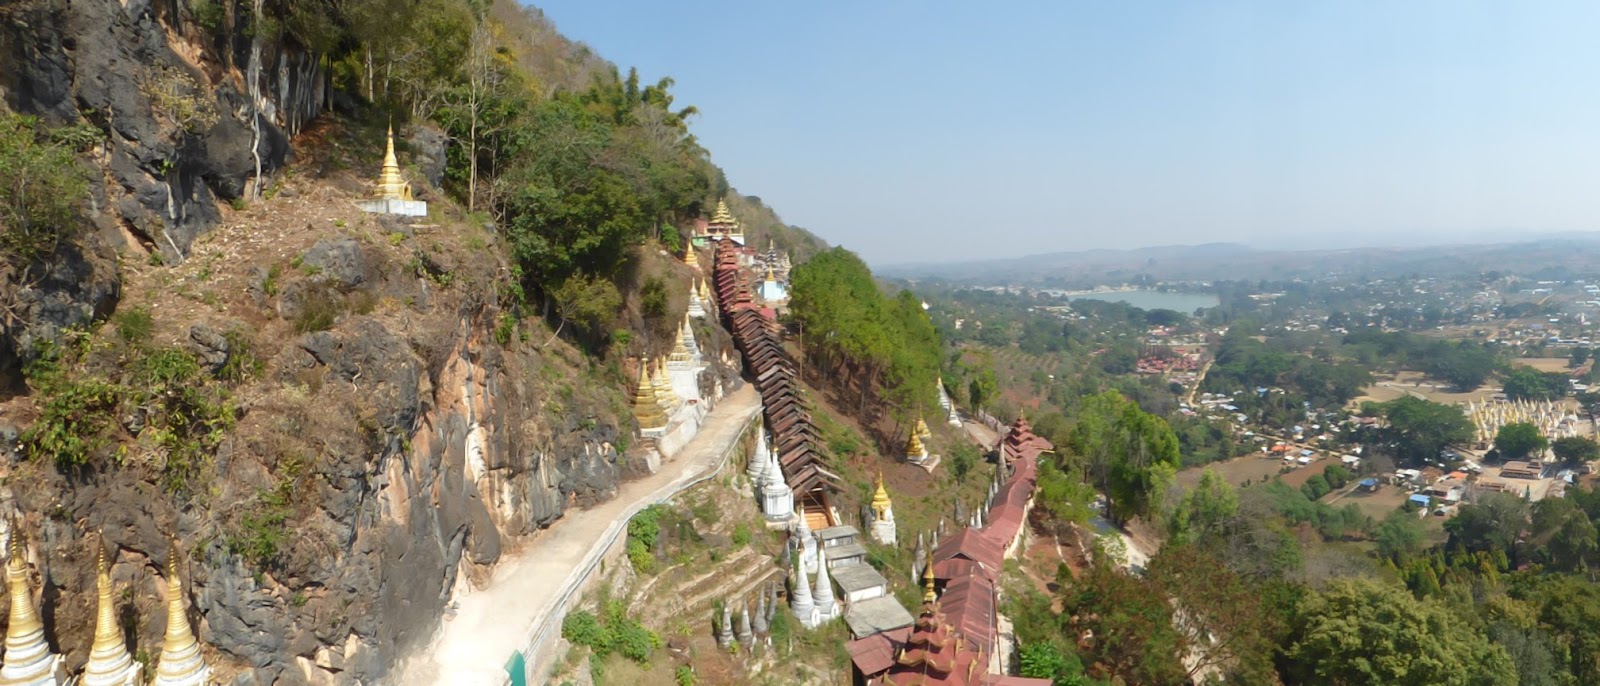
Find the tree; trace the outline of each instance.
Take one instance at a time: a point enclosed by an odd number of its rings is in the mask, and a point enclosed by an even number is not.
[[[1234,488],[1207,466],[1195,488],[1184,493],[1168,524],[1169,535],[1167,545],[1179,545],[1210,540],[1214,536],[1221,535],[1223,527],[1232,521],[1237,514],[1239,506],[1238,497]]]
[[[1341,578],[1305,595],[1292,622],[1293,629],[1284,656],[1290,683],[1359,686],[1513,686],[1518,683],[1514,667],[1503,649],[1493,644],[1471,624],[1460,621],[1450,610],[1433,600],[1418,600],[1400,587],[1365,578]]]
[[[1260,587],[1249,583],[1199,546],[1172,545],[1169,541],[1152,562],[1148,574],[1153,585],[1174,604],[1178,612],[1178,629],[1184,640],[1182,650],[1188,675],[1191,679],[1212,669],[1226,669],[1242,683],[1265,683],[1273,672],[1272,660],[1282,624],[1264,600]]]
[[[1488,493],[1472,506],[1461,508],[1457,515],[1447,520],[1444,525],[1446,531],[1450,533],[1449,547],[1474,552],[1499,550],[1514,560],[1516,555],[1516,543],[1521,533],[1528,525],[1528,507],[1519,495],[1507,493]]]
[[[963,483],[965,478],[977,463],[979,456],[977,447],[969,443],[960,442],[951,449],[951,476],[959,483]]]
[[[1169,425],[1159,417],[1146,412],[1113,390],[1086,398],[1071,435],[1071,450],[1084,467],[1087,475],[1098,482],[1108,497],[1110,514],[1114,520],[1123,521],[1134,516],[1149,514],[1154,500],[1170,482],[1180,461],[1177,438]]]
[[[1536,426],[1527,422],[1512,422],[1501,426],[1494,437],[1494,447],[1507,459],[1522,459],[1544,450],[1549,443]]]
[[[1422,522],[1415,514],[1398,509],[1389,513],[1375,531],[1374,536],[1379,554],[1392,561],[1400,563],[1421,550],[1425,542],[1425,532]]]
[[[1514,400],[1547,400],[1565,397],[1569,389],[1566,375],[1559,373],[1546,373],[1524,365],[1512,365],[1506,374],[1503,389],[1507,396]]]
[[[1173,611],[1165,594],[1148,581],[1117,568],[1103,556],[1099,556],[1074,584],[1063,587],[1061,626],[1067,637],[1092,636],[1081,650],[1094,675],[1109,680],[1140,684],[1173,684],[1182,682],[1186,672],[1178,658],[1187,642],[1175,627]]]
[[[1407,396],[1383,403],[1383,410],[1389,424],[1385,433],[1401,458],[1413,461],[1437,459],[1442,449],[1449,445],[1469,441],[1473,434],[1473,427],[1463,412],[1456,407]]]
[[[1551,444],[1551,448],[1557,458],[1568,463],[1588,462],[1600,459],[1600,444],[1591,439],[1577,436],[1570,436],[1557,439]]]
[[[1590,350],[1585,347],[1574,347],[1570,355],[1569,365],[1574,368],[1582,367],[1590,358]]]

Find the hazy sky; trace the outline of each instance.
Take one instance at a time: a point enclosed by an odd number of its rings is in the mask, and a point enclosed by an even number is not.
[[[1092,248],[1235,240],[1268,247],[1409,243],[1455,236],[1469,239],[1600,228],[1600,2],[1154,2],[1121,0],[1016,2],[846,1],[793,2],[549,0],[537,3],[567,36],[587,42],[624,69],[635,64],[647,80],[671,74],[679,101],[702,109],[692,127],[740,191],[761,196],[786,219],[879,263],[966,259]]]

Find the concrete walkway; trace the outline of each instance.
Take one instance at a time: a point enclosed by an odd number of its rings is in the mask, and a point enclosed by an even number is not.
[[[745,426],[760,407],[760,397],[748,383],[726,397],[709,414],[699,433],[652,476],[623,484],[616,497],[591,509],[569,512],[531,540],[518,556],[500,562],[489,586],[460,598],[456,617],[444,622],[434,643],[425,653],[409,656],[397,666],[392,683],[404,686],[506,684],[508,678],[503,666],[515,651],[534,645],[532,662],[542,644],[559,637],[559,625],[569,598],[585,582],[611,544],[625,531],[626,521],[643,508],[665,500],[718,471]]]

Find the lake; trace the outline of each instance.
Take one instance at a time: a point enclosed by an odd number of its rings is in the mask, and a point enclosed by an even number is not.
[[[1069,296],[1070,300],[1085,299],[1125,303],[1144,310],[1165,309],[1191,314],[1197,309],[1216,307],[1220,302],[1219,298],[1212,294],[1156,291],[1150,290],[1130,290],[1122,291],[1101,292]]]

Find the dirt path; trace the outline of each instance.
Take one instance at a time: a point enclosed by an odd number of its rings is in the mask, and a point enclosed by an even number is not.
[[[1194,384],[1190,389],[1184,400],[1185,405],[1193,406],[1195,396],[1203,383],[1209,370],[1213,364],[1213,360],[1207,360],[1198,373]]]
[[[587,578],[631,516],[648,505],[663,501],[722,467],[723,460],[752,415],[759,410],[760,397],[748,383],[719,402],[696,437],[650,477],[624,484],[615,498],[591,509],[568,513],[549,528],[537,535],[517,557],[500,562],[490,586],[460,598],[456,617],[443,623],[432,647],[401,662],[392,683],[403,686],[503,684],[508,680],[502,665],[533,636],[540,635],[542,640],[556,638],[563,601]]]

